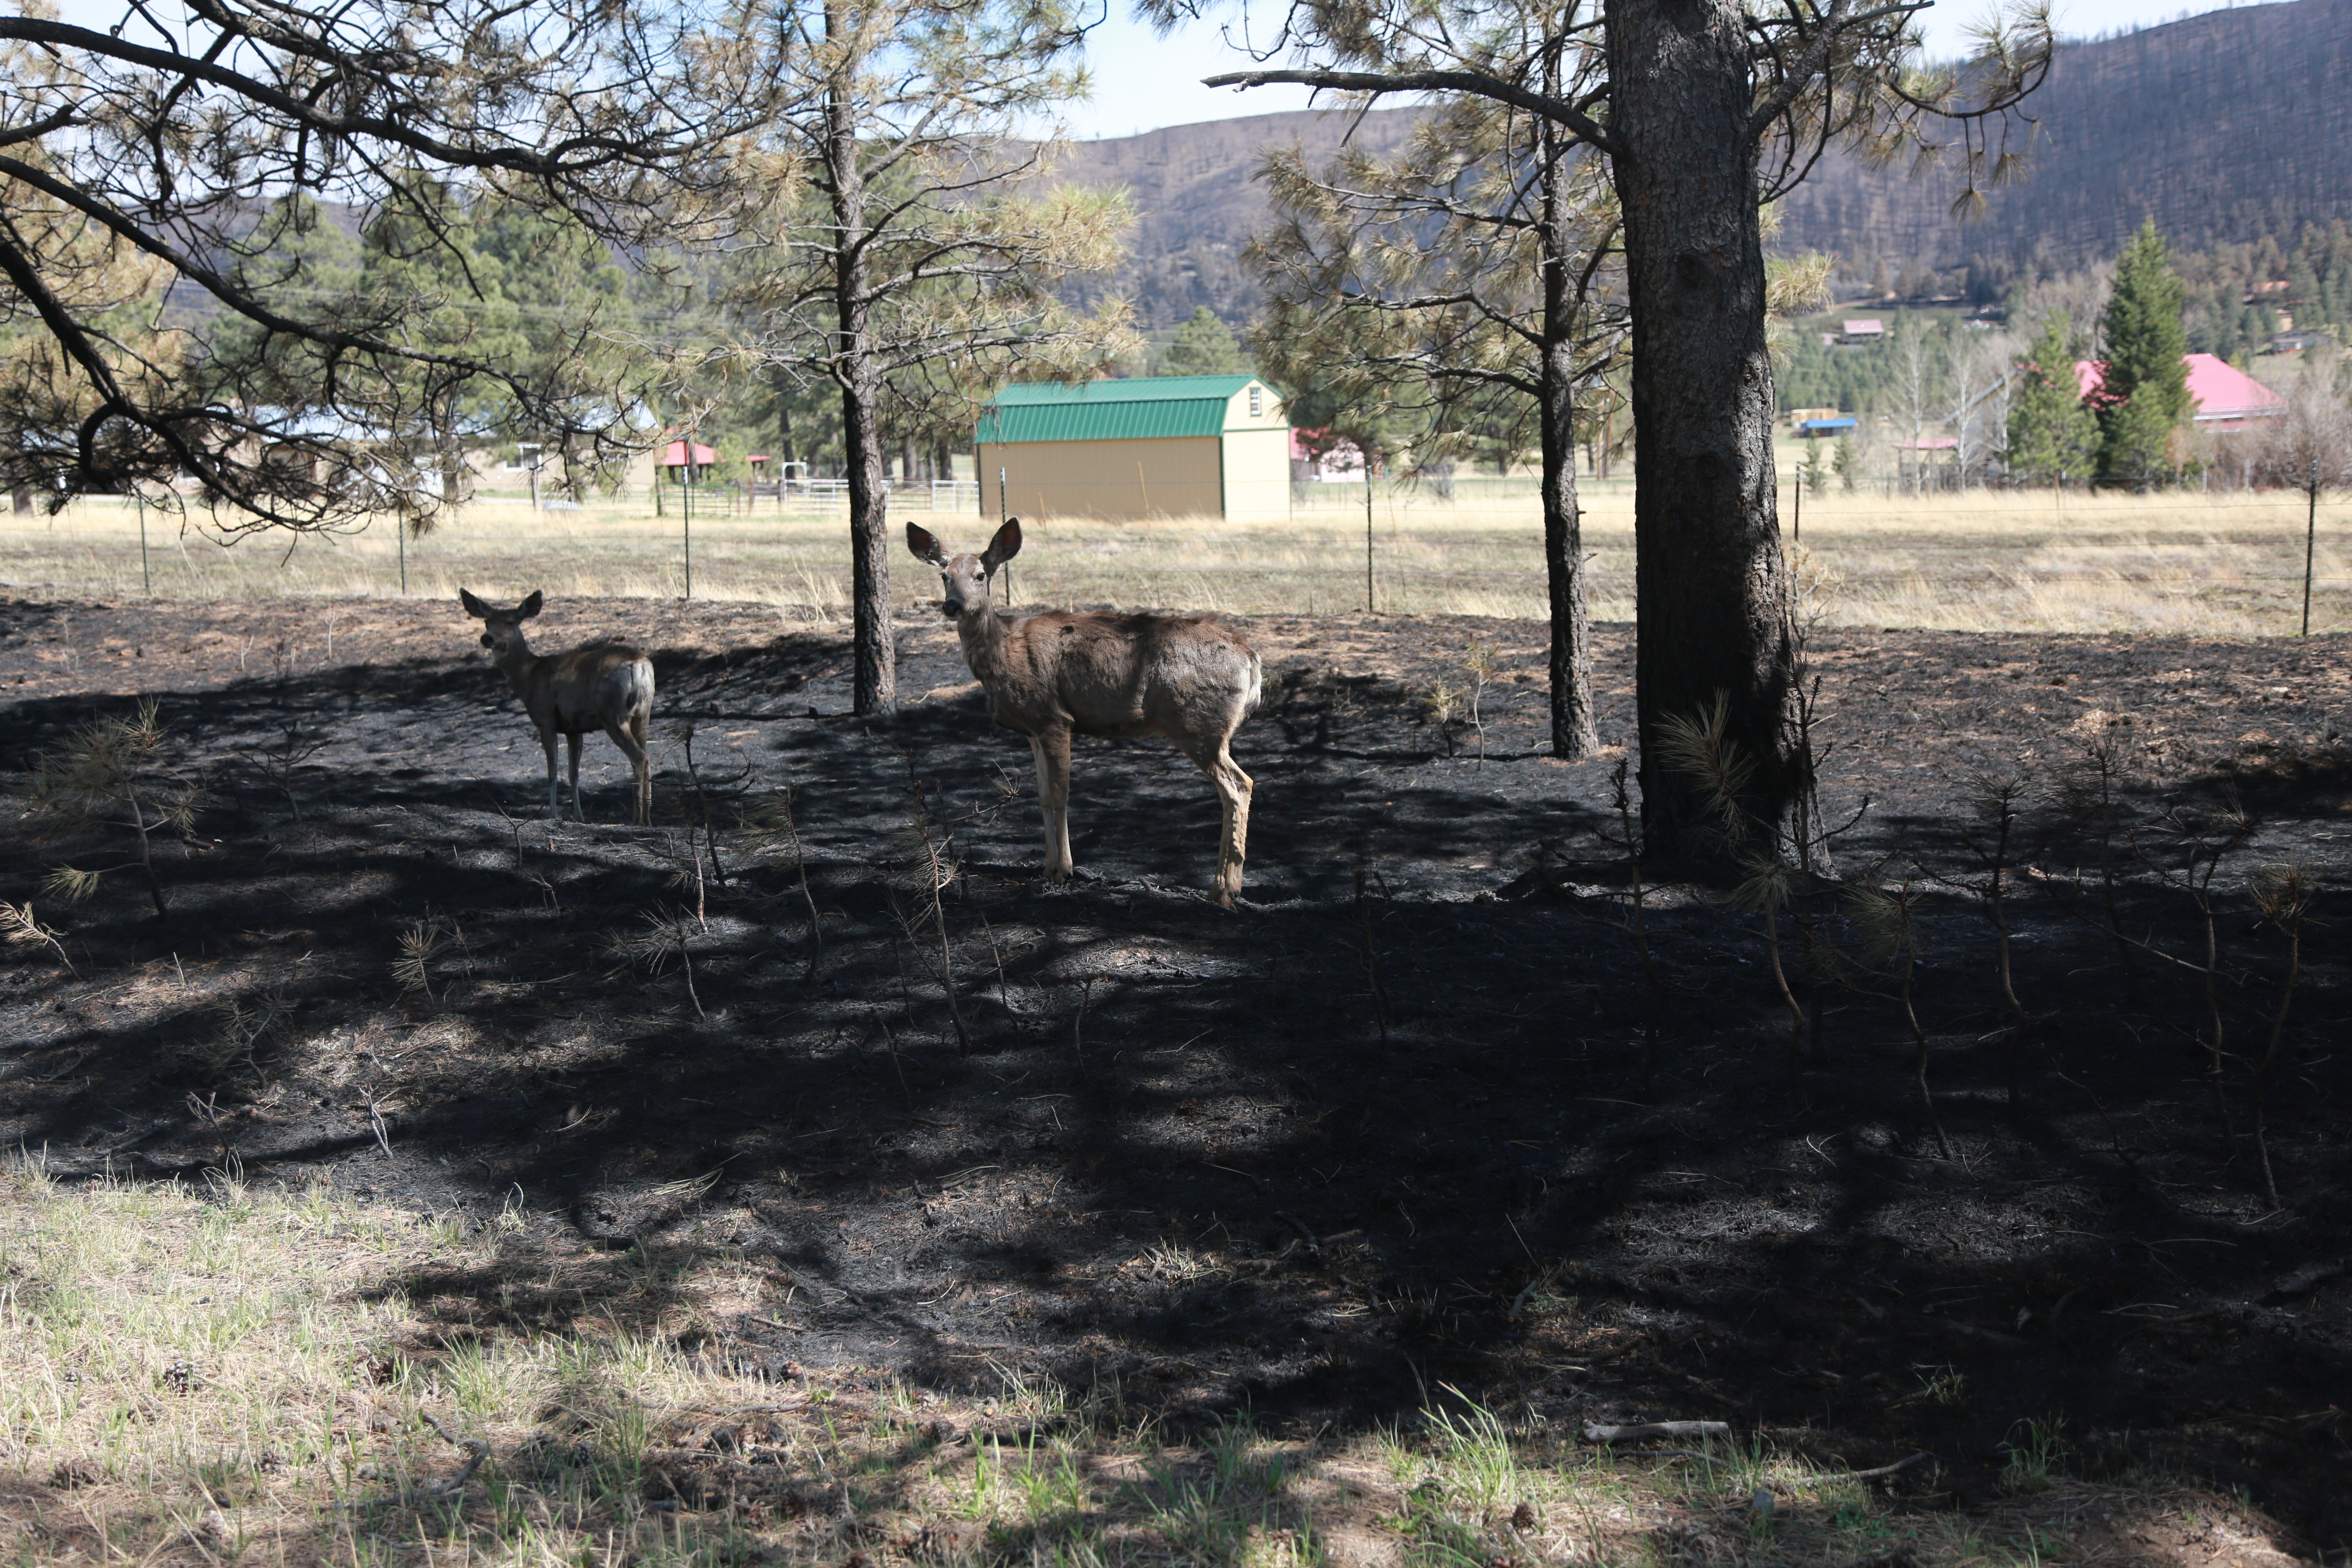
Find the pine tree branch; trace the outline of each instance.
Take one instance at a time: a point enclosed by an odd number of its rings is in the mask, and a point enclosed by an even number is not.
[[[1291,84],[1377,95],[1396,92],[1454,91],[1467,93],[1519,108],[1567,128],[1582,142],[1612,156],[1620,150],[1605,130],[1575,105],[1480,72],[1466,70],[1424,70],[1387,73],[1314,68],[1286,68],[1222,74],[1202,79],[1205,86],[1248,88],[1274,84]]]

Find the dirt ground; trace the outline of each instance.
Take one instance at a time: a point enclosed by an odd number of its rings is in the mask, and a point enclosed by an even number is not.
[[[753,1364],[858,1367],[961,1388],[1007,1367],[1082,1386],[1109,1376],[1180,1424],[1246,1405],[1268,1426],[1307,1432],[1407,1418],[1443,1383],[1511,1413],[1564,1422],[1705,1418],[1803,1433],[1824,1463],[1874,1467],[1927,1449],[1942,1464],[1895,1479],[1929,1508],[1989,1497],[2021,1432],[2057,1432],[2076,1474],[2155,1470],[2242,1492],[2312,1552],[2352,1550],[2352,1255],[2343,886],[2352,849],[2352,708],[2343,637],[2242,643],[1898,632],[1821,634],[1823,731],[1842,868],[1927,874],[1917,998],[1948,1156],[1920,1106],[1910,1033],[1884,978],[1801,985],[1819,1019],[1795,1075],[1759,917],[1704,887],[1654,889],[1642,913],[1665,994],[1657,1071],[1644,1072],[1645,987],[1601,761],[1564,766],[1545,756],[1541,628],[1530,623],[1349,618],[1244,622],[1266,660],[1266,700],[1234,748],[1257,782],[1245,907],[1210,905],[1217,805],[1204,780],[1160,744],[1081,742],[1072,799],[1077,883],[1045,889],[1026,746],[990,726],[946,626],[907,626],[896,721],[849,718],[845,636],[746,606],[561,603],[533,626],[542,647],[609,632],[656,650],[662,740],[655,826],[623,826],[629,780],[605,741],[588,742],[588,826],[546,821],[536,740],[454,604],[0,607],[0,791],[90,720],[159,697],[176,766],[203,788],[194,831],[158,852],[168,916],[123,872],[79,906],[42,891],[47,867],[106,865],[122,847],[49,844],[13,812],[0,895],[59,928],[80,978],[30,943],[0,962],[0,1138],[61,1172],[190,1177],[210,1166],[478,1217],[520,1205],[545,1258],[739,1247],[788,1282],[785,1303],[704,1315],[707,1351]],[[425,1270],[405,1288],[442,1330],[556,1321],[587,1305],[516,1271]],[[2279,1202],[2269,1200],[2250,1133],[2288,953],[2248,895],[2258,868],[2296,860],[2322,884],[2263,1096]],[[2175,821],[2230,797],[2256,818],[2212,880],[2227,1136],[2212,1101],[2205,948]],[[2023,1036],[2000,993],[1973,781],[2006,770],[2025,778],[2024,872],[2004,902]],[[2114,906],[2137,946],[2107,933],[2100,840],[2060,785],[2101,735],[2128,761]],[[1630,630],[1598,630],[1604,741],[1622,745],[1632,722]],[[1432,709],[1475,637],[1498,654],[1476,730]],[[759,854],[746,817],[789,786],[820,941],[790,853]],[[935,915],[914,819],[955,868]],[[1864,935],[1823,896],[1817,933],[1860,958]],[[717,876],[689,846],[701,814],[717,818]]]

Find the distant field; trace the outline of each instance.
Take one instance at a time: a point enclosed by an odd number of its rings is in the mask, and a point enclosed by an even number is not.
[[[1833,490],[1804,500],[1800,562],[1809,600],[1830,624],[1970,630],[2137,631],[2231,637],[2294,632],[2299,618],[2305,505],[2296,495],[2165,494],[2140,497],[1989,491],[1914,498]],[[1033,520],[1013,586],[1018,602],[1183,607],[1239,613],[1337,613],[1364,608],[1365,545],[1361,489],[1330,485],[1282,524],[1233,524],[1191,517],[1128,524]],[[401,552],[389,526],[296,542],[264,534],[225,546],[205,527],[148,511],[147,576],[142,577],[138,510],[123,501],[83,501],[58,517],[0,516],[0,591],[17,597],[132,599],[146,592],[169,599],[389,596],[401,593]],[[580,512],[534,513],[520,500],[479,501],[406,548],[407,594],[439,598],[465,584],[487,595],[659,597],[684,594],[688,546],[677,512],[656,520],[642,500],[597,503]],[[1373,503],[1372,587],[1382,613],[1539,616],[1544,605],[1538,519],[1531,484],[1487,480],[1461,485],[1453,501],[1403,488]],[[767,603],[817,621],[841,617],[848,604],[844,515],[768,510],[730,515],[717,509],[695,515],[690,543],[695,596]],[[1593,554],[1595,616],[1632,618],[1631,484],[1587,486],[1586,548]],[[2332,500],[2321,505],[2314,629],[2352,626],[2352,503]],[[969,547],[982,535],[981,518],[916,510],[899,513]],[[901,555],[894,584],[908,605],[932,593],[927,574]]]

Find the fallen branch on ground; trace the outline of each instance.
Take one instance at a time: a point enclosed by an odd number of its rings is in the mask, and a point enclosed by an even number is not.
[[[434,1496],[444,1498],[453,1497],[460,1493],[488,1456],[489,1448],[487,1441],[479,1438],[460,1439],[455,1436],[429,1412],[420,1410],[418,1414],[423,1421],[446,1442],[466,1453],[468,1457],[460,1470],[447,1482],[427,1489]]]
[[[1777,1484],[1788,1487],[1810,1487],[1834,1482],[1885,1479],[1922,1463],[1929,1462],[1934,1458],[1930,1453],[1922,1450],[1896,1462],[1866,1470],[1826,1473],[1782,1481]]]
[[[1589,1424],[1582,1429],[1586,1441],[1603,1443],[1640,1441],[1661,1437],[1683,1437],[1729,1435],[1731,1428],[1727,1423],[1714,1421],[1677,1421],[1618,1426]]]

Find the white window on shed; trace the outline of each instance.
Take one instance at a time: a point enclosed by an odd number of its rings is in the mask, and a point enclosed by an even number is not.
[[[1263,388],[1253,384],[1248,390],[1248,405],[1250,416],[1254,417],[1263,416]]]

